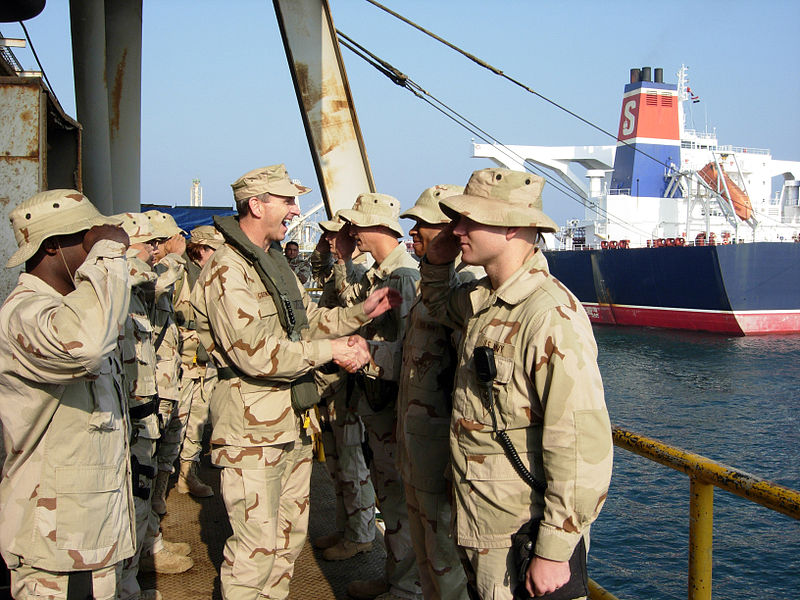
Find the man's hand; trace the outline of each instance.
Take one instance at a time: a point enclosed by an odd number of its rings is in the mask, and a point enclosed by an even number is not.
[[[460,247],[459,238],[452,233],[455,226],[455,222],[450,222],[428,244],[426,251],[426,259],[431,264],[437,265],[446,264],[455,260],[460,252]]]
[[[144,243],[135,243],[130,245],[130,249],[135,249],[138,251],[137,258],[151,266],[154,258],[152,245]]]
[[[353,335],[348,337],[337,338],[332,340],[333,358],[335,363],[350,373],[355,373],[360,368],[368,363],[371,358],[367,344],[365,339],[358,335]]]
[[[173,254],[181,255],[185,252],[186,248],[186,239],[179,233],[178,233],[167,240],[164,245],[165,254]]]
[[[533,596],[540,596],[546,593],[552,592],[566,584],[569,581],[570,575],[569,561],[558,562],[543,558],[535,555],[529,566],[526,576],[526,589]]]
[[[389,310],[402,304],[402,296],[399,291],[393,288],[384,287],[372,292],[363,303],[364,310],[366,314],[370,319],[374,319]]]
[[[345,223],[343,227],[337,233],[331,246],[332,252],[337,260],[343,263],[351,259],[355,248],[355,241],[350,235],[350,223]]]
[[[321,254],[326,254],[331,252],[331,245],[327,239],[326,235],[324,233],[320,237],[316,246],[315,250]]]
[[[82,246],[88,255],[95,243],[104,239],[115,241],[122,243],[127,250],[130,243],[127,233],[120,227],[108,224],[91,227],[86,233],[83,239]]]

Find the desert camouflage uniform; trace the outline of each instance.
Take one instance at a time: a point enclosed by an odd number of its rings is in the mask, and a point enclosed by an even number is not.
[[[477,577],[475,584],[481,598],[509,598],[517,576],[506,567],[511,536],[532,517],[544,515],[534,553],[555,561],[567,561],[581,536],[586,536],[606,497],[611,473],[613,450],[609,419],[603,396],[603,387],[596,361],[597,350],[588,318],[578,299],[550,274],[544,257],[538,249],[498,290],[492,290],[487,278],[453,288],[451,265],[422,264],[422,296],[432,315],[450,327],[464,329],[464,338],[460,345],[454,391],[450,438],[454,486],[456,542],[464,548]],[[494,436],[491,416],[483,406],[472,358],[477,345],[494,348],[497,371],[494,387],[497,428],[506,430],[523,463],[537,479],[547,481],[548,488],[543,498],[518,476]]]
[[[320,409],[331,429],[323,428],[323,439],[326,465],[334,483],[336,498],[336,532],[343,532],[343,539],[358,543],[366,543],[372,541],[375,535],[375,494],[361,446],[363,434],[363,424],[355,411],[348,408],[347,380],[348,374],[332,364],[329,369],[315,371],[315,377],[321,397]],[[324,308],[341,306],[335,286],[332,268],[333,260],[330,253],[321,253],[315,250],[311,257],[312,272],[316,280],[322,283],[322,292],[318,305]],[[355,268],[363,275],[365,268],[359,265]]]
[[[408,598],[421,596],[419,577],[408,525],[408,514],[402,480],[397,467],[397,446],[396,429],[397,409],[395,393],[381,389],[381,380],[397,384],[400,374],[402,341],[409,310],[416,297],[419,278],[418,262],[408,254],[403,244],[399,244],[379,265],[374,265],[358,280],[351,261],[333,266],[336,287],[342,301],[348,304],[362,301],[372,292],[383,287],[391,287],[402,293],[402,305],[382,315],[359,332],[368,342],[373,360],[364,369],[364,389],[358,384],[354,388],[358,397],[357,410],[366,427],[368,442],[373,454],[371,465],[372,480],[378,497],[378,503],[386,528],[384,536],[387,551],[386,574],[391,593]]]
[[[451,485],[449,435],[452,401],[451,397],[455,367],[455,349],[458,335],[431,318],[419,295],[410,311],[403,346],[397,411],[398,419],[398,462],[405,489],[411,535],[425,599],[467,599],[466,577],[451,530],[451,505],[447,488]],[[464,272],[461,281],[475,279],[473,272]]]
[[[118,345],[124,326],[130,295],[123,245],[104,239],[95,244],[75,274],[76,290],[63,296],[33,274],[21,273],[19,282],[0,310],[0,410],[8,456],[0,483],[0,548],[12,574],[12,594],[17,598],[66,595],[68,572],[91,571],[96,599],[114,598],[120,561],[134,554],[134,514],[128,441],[129,430],[122,386],[122,368]]]
[[[158,517],[151,509],[152,487],[157,468],[155,454],[160,432],[157,413],[158,399],[156,384],[156,353],[153,345],[155,338],[150,317],[152,313],[156,275],[152,268],[137,257],[138,249],[128,249],[127,257],[131,288],[131,298],[123,351],[132,434],[130,447],[132,460],[134,505],[135,509],[136,553],[124,561],[118,595],[119,600],[135,599],[139,597],[140,588],[136,578],[138,571],[139,559],[148,529],[158,531]]]
[[[292,270],[298,277],[305,286],[311,283],[312,269],[308,261],[299,255],[293,259],[288,260],[289,265]],[[302,276],[306,277],[304,283]]]
[[[368,321],[362,306],[334,310],[315,309],[296,277],[293,281],[301,291],[309,322],[301,341],[291,342],[278,318],[276,306],[253,266],[231,245],[222,245],[206,264],[191,295],[200,339],[222,373],[233,366],[246,377],[220,377],[211,398],[212,438],[212,463],[222,468],[221,489],[234,534],[226,542],[220,574],[225,599],[286,598],[295,560],[307,535],[312,451],[310,433],[320,430],[312,409],[299,416],[291,406],[291,381],[332,360],[331,338],[351,333]]]
[[[181,461],[199,461],[202,443],[203,430],[208,418],[210,394],[216,381],[216,367],[198,355],[199,339],[196,329],[196,322],[190,300],[191,293],[196,276],[189,277],[189,270],[194,271],[198,276],[201,267],[185,255],[186,273],[176,288],[175,299],[175,310],[181,336],[181,396],[179,404],[179,421],[182,425],[182,434],[183,445],[180,451]]]
[[[182,421],[180,410],[181,337],[178,327],[173,295],[175,289],[185,276],[185,263],[184,258],[175,254],[168,254],[157,263],[154,269],[158,275],[156,286],[156,306],[154,324],[156,336],[160,335],[161,329],[166,326],[167,330],[157,351],[157,383],[160,402],[159,413],[162,420],[163,433],[157,456],[159,470],[174,473],[174,463],[179,454],[188,408]]]

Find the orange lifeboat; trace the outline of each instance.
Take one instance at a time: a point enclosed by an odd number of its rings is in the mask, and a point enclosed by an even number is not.
[[[735,184],[727,174],[722,170],[721,174],[726,184],[723,186],[719,176],[720,175],[714,163],[709,163],[698,172],[698,175],[715,191],[728,201],[732,203],[735,213],[741,220],[745,221],[751,217],[753,212],[752,206],[749,198],[739,186]],[[729,198],[725,188],[729,191],[731,197]]]

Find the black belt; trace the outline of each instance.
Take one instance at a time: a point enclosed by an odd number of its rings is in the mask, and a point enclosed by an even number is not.
[[[242,377],[239,371],[231,367],[228,366],[224,367],[219,367],[217,373],[218,380],[223,381]]]
[[[148,403],[135,406],[129,408],[129,415],[131,419],[140,420],[157,412],[159,407],[159,401],[158,397],[156,397]]]

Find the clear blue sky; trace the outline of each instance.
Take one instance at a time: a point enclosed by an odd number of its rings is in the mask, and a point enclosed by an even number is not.
[[[716,128],[720,143],[771,149],[777,159],[800,160],[800,53],[797,46],[800,3],[793,0],[670,1],[664,2],[574,0],[566,2],[508,0],[484,1],[385,0],[385,4],[606,129],[616,132],[623,88],[632,67],[664,67],[665,81],[672,82],[682,62],[690,66],[691,87],[703,102],[693,105],[695,126]],[[231,205],[230,182],[255,167],[284,161],[291,176],[318,188],[271,2],[267,0],[144,0],[143,37],[142,202],[188,204],[191,179],[200,177],[206,205]],[[362,0],[329,0],[336,26],[507,144],[566,145],[613,143],[601,134],[471,62]],[[485,160],[471,158],[471,135],[342,49],[377,189],[398,197],[405,208],[411,205],[424,188],[440,183],[464,184],[473,170],[491,165]],[[26,23],[45,70],[65,110],[74,116],[68,0],[48,0],[44,13]],[[583,215],[583,208],[562,193],[545,189],[545,210],[558,222]],[[22,37],[18,24],[1,24],[5,37]],[[28,50],[16,53],[25,68],[36,68]],[[302,198],[304,209],[320,199],[316,192]]]

